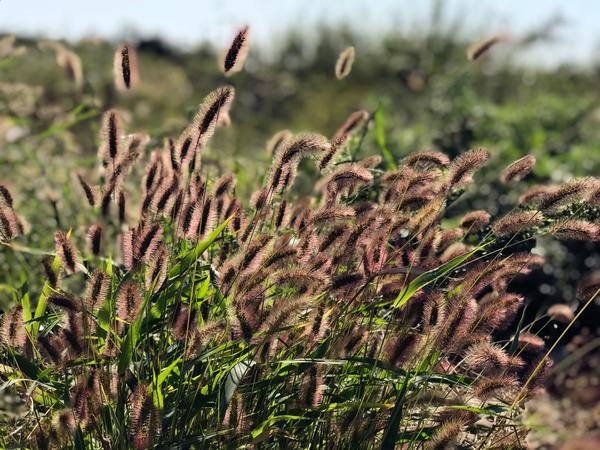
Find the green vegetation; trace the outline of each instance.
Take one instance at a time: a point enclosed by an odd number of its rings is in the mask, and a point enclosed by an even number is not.
[[[600,238],[600,181],[594,177],[600,161],[593,151],[600,141],[595,95],[582,98],[582,89],[594,93],[595,75],[566,68],[547,73],[491,60],[468,62],[464,43],[447,32],[433,32],[423,38],[395,36],[368,48],[358,47],[350,76],[336,81],[333,69],[339,52],[354,41],[348,33],[324,33],[314,56],[306,57],[295,39],[283,45],[278,57],[266,59],[253,52],[243,71],[225,80],[209,47],[183,54],[153,42],[138,46],[139,85],[125,92],[114,87],[112,44],[84,41],[70,50],[57,43],[24,42],[26,53],[8,38],[1,43],[0,165],[0,305],[2,309],[0,379],[21,406],[0,417],[0,445],[15,448],[395,448],[523,448],[528,432],[522,409],[542,388],[551,367],[551,351],[592,312],[600,284],[595,246]],[[549,278],[558,295],[541,296],[538,287]],[[558,335],[549,337],[547,330],[554,323],[564,323]],[[266,145],[271,135],[283,129],[291,130]],[[529,153],[533,157],[504,167]],[[117,82],[126,71],[117,65]],[[548,313],[547,303],[562,303]]]

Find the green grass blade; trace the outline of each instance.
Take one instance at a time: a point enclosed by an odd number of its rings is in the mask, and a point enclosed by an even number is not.
[[[484,248],[488,244],[483,244],[463,255],[457,256],[446,263],[436,268],[421,274],[408,284],[398,295],[393,304],[394,308],[400,308],[413,296],[415,292],[444,276],[461,265],[476,253]]]
[[[375,113],[374,117],[375,119],[375,136],[376,142],[383,154],[384,159],[386,163],[391,170],[395,170],[397,167],[394,157],[392,153],[388,148],[386,144],[384,122],[384,113],[380,107]]]

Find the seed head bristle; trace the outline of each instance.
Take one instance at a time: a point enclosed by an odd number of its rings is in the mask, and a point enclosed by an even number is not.
[[[190,183],[189,191],[189,195],[192,199],[202,201],[206,193],[207,189],[207,183],[203,176],[197,171],[193,173]]]
[[[134,252],[135,258],[145,262],[148,262],[154,255],[161,242],[163,228],[160,223],[147,223],[141,231],[139,237],[135,241],[135,248]]]
[[[183,208],[181,217],[178,224],[178,236],[181,238],[185,238],[190,239],[195,238],[196,231],[201,219],[201,212],[202,210],[199,206],[198,202],[194,201],[195,202],[188,202]]]
[[[547,311],[548,316],[557,321],[561,323],[566,324],[570,323],[574,319],[574,314],[573,310],[569,305],[565,304],[558,304],[558,303],[550,306]]]
[[[81,174],[77,174],[78,180],[84,192],[89,205],[92,207],[96,206],[98,199],[98,193],[96,189],[87,183]]]
[[[431,166],[436,167],[445,167],[449,165],[450,161],[448,157],[443,153],[435,151],[423,151],[414,153],[405,158],[402,162],[407,165],[411,167],[418,167],[420,166],[427,167]]]
[[[177,152],[177,149],[175,145],[175,141],[170,137],[166,140],[166,146],[168,150],[169,154],[169,162],[171,166],[171,169],[176,172],[179,171],[179,164]]]
[[[120,287],[117,296],[117,314],[120,319],[127,322],[133,322],[138,315],[142,300],[140,290],[135,281],[125,281]]]
[[[47,303],[61,310],[70,313],[77,313],[82,311],[84,303],[81,299],[77,299],[68,295],[62,294],[53,294],[47,297]]]
[[[106,273],[99,269],[96,269],[88,282],[85,299],[88,308],[93,311],[106,300],[110,284],[110,277]]]
[[[442,338],[440,342],[441,348],[447,348],[455,351],[461,347],[464,343],[465,339],[469,337],[469,331],[477,316],[478,304],[473,298],[464,298],[453,299],[447,306],[448,313],[448,317],[445,324]]]
[[[332,140],[340,143],[343,145],[352,134],[362,124],[369,118],[369,113],[365,110],[360,110],[352,113],[346,120],[343,124],[335,133]]]
[[[227,174],[218,179],[213,188],[213,196],[216,198],[222,197],[224,195],[231,192],[235,189],[236,180],[233,174]]]
[[[251,206],[257,211],[262,210],[267,204],[268,195],[268,191],[265,187],[253,193],[251,197],[250,202]]]
[[[438,197],[427,203],[415,214],[411,217],[407,227],[417,233],[428,228],[432,224],[438,220],[446,205],[445,197]]]
[[[546,194],[550,194],[555,192],[560,188],[557,186],[543,186],[537,185],[527,189],[523,194],[521,194],[518,201],[520,205],[538,205],[541,200]]]
[[[518,312],[524,302],[524,298],[520,295],[511,293],[504,293],[496,297],[492,297],[484,298],[480,304],[481,318],[482,325],[488,325],[490,329],[499,330],[504,330],[513,323]]]
[[[58,42],[50,41],[43,41],[38,44],[38,47],[42,50],[50,50],[54,52],[57,65],[63,69],[64,69],[69,78],[74,82],[77,87],[81,87],[83,83],[83,71],[80,57],[74,52]]]
[[[55,289],[58,285],[59,279],[59,273],[54,271],[52,258],[49,257],[42,260],[44,272],[47,282],[49,286]]]
[[[119,190],[117,194],[117,205],[118,219],[120,224],[125,224],[127,217],[127,194],[123,190]]]
[[[335,222],[339,221],[353,218],[355,214],[354,208],[346,207],[334,206],[332,207],[325,207],[319,210],[315,211],[312,215],[310,219],[310,225],[318,226],[323,225],[330,225]]]
[[[543,339],[536,335],[528,332],[523,332],[518,336],[519,351],[528,354],[539,354],[543,352],[545,345],[545,343]]]
[[[318,408],[323,401],[324,382],[320,365],[315,364],[311,364],[304,372],[301,383],[300,396],[300,404],[305,407],[312,408]]]
[[[0,203],[2,203],[8,207],[9,208],[13,208],[13,202],[14,204],[13,198],[9,190],[5,185],[1,184],[0,185]]]
[[[583,220],[573,219],[555,223],[550,227],[549,232],[552,235],[560,239],[570,240],[591,241],[596,241],[600,239],[600,226],[594,223]]]
[[[336,62],[335,69],[335,74],[337,79],[342,79],[346,77],[350,74],[355,58],[355,49],[352,45],[341,52]]]
[[[55,334],[44,335],[43,334],[38,335],[37,346],[44,359],[51,362],[56,365],[61,365],[63,362],[63,357],[65,345],[63,339]]]
[[[109,110],[104,115],[103,120],[102,133],[103,141],[107,147],[109,156],[113,161],[117,159],[117,157],[121,156],[121,145],[122,127],[120,114],[115,110]]]
[[[298,289],[302,292],[307,292],[312,290],[315,288],[324,288],[329,281],[327,275],[317,272],[307,270],[309,269],[297,268],[293,268],[289,270],[284,270],[272,276],[272,281],[275,286],[287,286]]]
[[[292,163],[296,163],[302,158],[315,154],[322,154],[327,151],[330,147],[328,140],[323,136],[315,133],[301,133],[284,141],[280,146],[275,156],[274,168],[280,167]]]
[[[309,305],[310,303],[308,299],[304,297],[297,297],[289,299],[285,301],[275,302],[262,322],[256,334],[258,335],[253,338],[253,343],[257,343],[262,341],[277,330],[285,327],[299,320],[299,313]]]
[[[585,201],[594,206],[600,206],[600,179],[594,179],[590,181],[589,191]]]
[[[197,328],[196,317],[197,312],[195,308],[190,308],[190,306],[186,304],[179,304],[176,309],[173,321],[172,333],[175,338],[180,341],[186,340],[189,336],[193,334]]]
[[[289,210],[287,200],[283,199],[278,206],[276,211],[274,224],[277,229],[284,227],[288,224],[289,220],[290,211]]]
[[[119,46],[115,52],[113,65],[114,69],[114,78],[115,84],[118,90],[125,91],[133,89],[137,84],[139,76],[138,72],[137,57],[135,49],[131,45],[124,43]]]
[[[7,240],[7,241],[13,239],[18,236],[24,234],[24,226],[21,220],[18,216],[13,209],[5,205],[0,204],[0,239]]]
[[[491,378],[482,378],[474,385],[474,393],[477,398],[483,401],[487,401],[493,398],[501,398],[511,396],[516,391],[519,386],[518,380],[513,375],[501,375]]]
[[[467,57],[469,61],[474,61],[478,59],[488,52],[492,47],[499,43],[507,41],[507,37],[502,35],[497,35],[488,38],[471,46],[467,50]]]
[[[156,183],[160,178],[162,166],[159,162],[155,161],[150,161],[146,167],[145,174],[144,188],[147,192],[152,190],[156,187]]]
[[[56,252],[60,260],[63,267],[67,273],[75,273],[79,268],[80,264],[78,254],[70,238],[62,231],[56,231],[55,236],[54,236]]]
[[[198,226],[196,235],[196,239],[202,239],[206,237],[209,232],[213,230],[216,224],[217,219],[216,200],[210,195],[204,199],[204,203],[201,212],[200,222]]]
[[[367,329],[363,326],[356,326],[344,333],[337,341],[333,350],[335,355],[346,356],[353,356],[364,346],[367,336]]]
[[[401,336],[391,338],[386,344],[384,350],[385,358],[386,362],[392,366],[402,367],[406,363],[413,357],[419,342],[419,336],[414,333],[406,333]]]
[[[482,341],[474,344],[467,349],[464,359],[466,366],[472,371],[477,374],[488,376],[503,372],[509,364],[509,357],[504,350],[497,346],[486,341]]]
[[[203,349],[207,345],[209,341],[220,335],[222,335],[226,328],[223,321],[209,321],[204,323],[201,327],[195,329],[191,339],[188,343],[187,354],[188,357],[193,357],[198,351]]]
[[[123,263],[127,270],[131,270],[135,267],[136,261],[137,234],[134,229],[130,229],[122,234],[121,239],[121,248]]]
[[[82,314],[73,312],[67,312],[67,321],[66,326],[61,329],[61,334],[68,347],[69,359],[80,356],[86,348],[87,343],[83,323]]]
[[[357,162],[358,165],[364,168],[369,169],[373,169],[380,165],[382,161],[383,160],[381,156],[377,155],[373,155],[371,156],[363,159]]]
[[[145,450],[151,447],[154,439],[160,430],[160,423],[158,419],[158,412],[155,407],[150,393],[148,384],[139,382],[135,389],[131,403],[131,417],[133,448],[137,450]]]
[[[266,150],[270,156],[275,156],[281,146],[286,140],[290,139],[293,135],[290,130],[285,129],[278,132],[273,135],[266,145]]]
[[[510,213],[499,220],[491,227],[497,236],[504,236],[524,232],[540,225],[543,221],[543,217],[540,212],[532,211],[519,211]]]
[[[443,230],[440,234],[440,240],[439,245],[437,251],[438,255],[441,253],[451,245],[460,241],[463,237],[465,233],[461,228],[455,228]]]
[[[157,212],[161,213],[169,210],[173,203],[179,189],[179,177],[174,174],[169,180],[165,179],[159,186],[157,189],[156,195],[154,198],[154,203],[153,207]]]
[[[194,147],[190,151],[194,151],[198,148],[203,148],[213,134],[220,116],[228,113],[235,96],[235,89],[231,86],[224,86],[215,90],[208,95],[202,103],[193,121],[194,136],[196,139],[193,143]]]
[[[343,149],[343,148],[357,130],[361,124],[368,120],[369,116],[368,112],[364,110],[360,110],[351,114],[340,128],[335,133],[331,140],[331,148],[320,158],[319,165],[320,170],[324,170],[334,158],[339,151]]]
[[[86,235],[86,239],[89,251],[95,256],[99,256],[101,250],[103,227],[99,224],[94,224],[89,227]]]
[[[239,269],[241,272],[248,271],[252,272],[258,269],[265,259],[267,254],[269,244],[273,238],[269,235],[265,234],[256,238],[249,242],[241,256],[241,259],[239,263]]]
[[[69,409],[65,409],[58,412],[55,417],[54,422],[55,427],[62,436],[71,436],[77,427],[76,419],[75,415],[73,411]]]
[[[330,316],[332,311],[331,309],[326,309],[325,303],[320,303],[311,313],[304,332],[304,337],[312,344],[319,342],[325,335],[328,329]]]
[[[582,301],[586,301],[595,296],[599,296],[600,286],[600,271],[595,271],[585,276],[581,279],[577,285],[576,294],[577,292],[577,298]]]
[[[183,167],[189,164],[193,157],[194,151],[194,144],[197,138],[197,134],[194,129],[188,128],[182,134],[179,138],[176,144],[176,152],[178,161],[177,162],[178,166]]]
[[[518,182],[530,173],[533,169],[535,165],[536,161],[535,156],[531,155],[527,155],[515,161],[509,165],[502,171],[500,179],[502,183],[507,184],[511,182]]]
[[[433,433],[430,439],[424,445],[424,450],[445,450],[453,448],[457,448],[460,441],[460,432],[464,429],[465,425],[461,420],[449,420],[442,423]]]
[[[152,291],[154,285],[156,290],[160,289],[168,274],[168,264],[169,256],[168,251],[164,245],[160,245],[153,258],[151,259],[146,267],[145,274],[145,286],[148,291]]]
[[[334,277],[331,282],[331,290],[339,295],[343,295],[348,293],[352,291],[358,287],[364,284],[364,277],[362,273],[356,272],[350,272],[341,274]]]
[[[2,317],[0,327],[0,344],[23,351],[25,348],[27,341],[27,335],[23,320],[23,310],[21,305],[18,305],[7,311]]]
[[[577,199],[581,199],[590,188],[591,186],[591,180],[577,180],[566,183],[556,189],[553,189],[546,193],[541,195],[538,206],[541,211],[553,211]]]
[[[472,211],[464,215],[461,219],[460,223],[461,227],[465,228],[471,231],[478,231],[482,229],[489,223],[490,219],[490,215],[487,211],[481,210]]]
[[[437,327],[444,322],[447,315],[446,304],[444,297],[441,295],[434,295],[427,299],[423,307],[422,318],[423,327],[425,331],[429,331]],[[401,291],[398,289],[394,289],[394,293]]]
[[[440,256],[440,262],[445,263],[451,260],[456,257],[460,256],[465,255],[470,252],[474,248],[472,246],[465,244],[461,242],[456,242],[448,246],[449,247],[444,250]]]
[[[223,71],[226,76],[229,76],[234,73],[241,71],[247,56],[249,48],[249,27],[245,26],[237,33],[230,46],[224,54],[223,58],[222,67]]]
[[[352,189],[361,184],[372,182],[373,176],[369,170],[355,164],[348,164],[338,169],[322,181],[322,187],[323,185],[329,194],[336,194],[343,190]]]
[[[481,148],[479,149],[470,150],[467,152],[462,154],[450,164],[447,185],[449,189],[459,189],[465,187],[472,179],[472,174],[486,164],[490,157],[490,153],[486,150]]]

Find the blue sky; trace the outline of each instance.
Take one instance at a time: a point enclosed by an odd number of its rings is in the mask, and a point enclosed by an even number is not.
[[[124,37],[133,30],[140,34],[159,35],[178,45],[189,46],[205,40],[217,43],[226,42],[239,25],[250,24],[254,41],[260,45],[270,45],[291,26],[309,31],[321,23],[331,24],[344,23],[349,24],[363,34],[377,34],[393,28],[416,30],[430,15],[432,0],[207,0],[184,1],[162,0],[0,0],[0,32],[26,33],[73,40],[89,35],[111,38]],[[450,17],[459,16],[475,36],[485,36],[501,31],[509,31],[517,35],[542,23],[559,12],[567,21],[558,34],[559,41],[533,50],[529,56],[537,62],[550,65],[562,62],[584,62],[594,58],[600,47],[600,0],[444,0],[446,15]]]

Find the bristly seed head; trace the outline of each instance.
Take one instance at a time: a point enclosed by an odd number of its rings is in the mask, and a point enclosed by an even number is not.
[[[126,281],[121,286],[117,295],[117,314],[120,319],[127,322],[133,322],[138,315],[142,300],[140,290],[135,281]]]
[[[550,234],[560,239],[569,240],[592,241],[596,241],[600,240],[600,226],[594,223],[583,220],[572,219],[553,224],[549,230]]]
[[[0,330],[0,344],[6,347],[11,347],[22,351],[25,347],[27,342],[27,335],[23,320],[23,310],[21,305],[18,305],[4,313],[1,321]]]
[[[5,204],[8,208],[13,208],[13,198],[10,192],[6,186],[2,184],[0,184],[0,202]]]
[[[85,194],[87,200],[90,206],[92,207],[96,206],[97,202],[97,192],[92,186],[87,183],[81,174],[77,174],[78,180]]]
[[[274,156],[279,149],[282,143],[294,136],[289,130],[285,129],[274,134],[271,138],[267,143],[266,148],[267,151],[270,156]]]
[[[87,307],[92,311],[104,303],[106,299],[110,285],[110,277],[106,273],[99,269],[96,269],[93,274],[91,279],[88,282],[86,293],[86,299]]]
[[[122,132],[120,115],[114,110],[109,110],[104,114],[102,131],[103,141],[107,147],[110,158],[114,161],[120,154],[121,140]]]
[[[237,33],[231,45],[224,55],[223,59],[222,68],[225,75],[228,76],[234,73],[242,70],[249,48],[249,27],[245,26]]]
[[[467,152],[462,154],[451,163],[448,176],[447,185],[448,189],[459,189],[464,187],[471,182],[473,173],[486,164],[490,157],[490,153],[486,150],[481,148],[479,149],[470,150]]]
[[[335,74],[337,79],[342,79],[346,77],[350,74],[355,58],[355,49],[352,45],[341,52],[336,62],[335,69]]]
[[[124,43],[117,48],[114,57],[114,79],[117,89],[124,91],[132,89],[136,86],[139,77],[137,63],[137,56],[134,48],[128,44]]]
[[[536,161],[535,156],[531,155],[526,155],[526,156],[515,161],[509,165],[502,171],[500,179],[502,183],[507,184],[511,182],[518,182],[530,173],[535,165]]]
[[[478,210],[467,213],[463,216],[460,222],[461,227],[468,229],[470,231],[478,231],[482,229],[489,223],[490,219],[490,214],[486,211],[482,210]]]
[[[539,203],[539,209],[546,212],[555,210],[567,204],[568,203],[583,197],[587,190],[589,190],[592,184],[590,180],[582,179],[584,180],[575,180],[565,184],[544,194],[542,194]]]
[[[102,234],[103,230],[101,224],[94,224],[89,227],[87,232],[86,237],[88,248],[93,255],[99,256],[101,249],[102,238]]]
[[[194,138],[192,151],[205,146],[212,135],[221,116],[228,113],[235,96],[235,89],[231,86],[224,86],[215,90],[208,95],[202,103],[193,121]]]
[[[541,224],[543,220],[543,216],[540,212],[532,211],[518,211],[509,214],[497,221],[492,227],[494,233],[498,236],[502,236],[524,232]]]
[[[443,153],[435,151],[422,151],[411,154],[403,160],[403,163],[411,167],[417,167],[421,166],[426,167],[438,167],[442,168],[448,166],[450,162],[449,158]]]
[[[478,59],[488,52],[492,47],[499,43],[507,41],[509,37],[502,35],[497,35],[486,39],[473,45],[468,48],[467,53],[467,57],[469,61],[474,61]]]
[[[62,231],[57,231],[54,236],[56,252],[60,259],[63,267],[68,273],[73,273],[77,271],[79,267],[79,256],[70,238]]]

